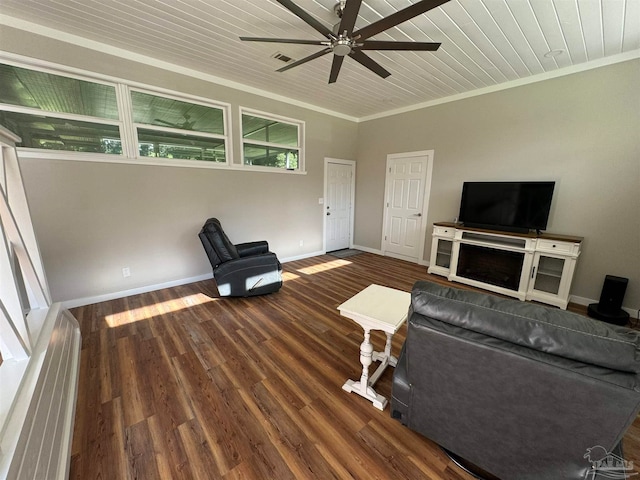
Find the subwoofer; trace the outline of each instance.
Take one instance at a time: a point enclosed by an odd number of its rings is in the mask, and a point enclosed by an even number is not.
[[[618,325],[626,325],[629,320],[629,314],[622,309],[622,305],[628,282],[628,278],[619,277],[611,275],[606,275],[600,297],[600,302],[588,305],[588,315],[594,318],[610,323]]]

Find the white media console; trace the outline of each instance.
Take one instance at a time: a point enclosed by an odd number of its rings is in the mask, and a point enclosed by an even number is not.
[[[434,223],[429,273],[445,276],[452,281],[466,284],[523,300],[533,300],[566,309],[576,263],[581,247],[582,237],[576,237],[546,233],[542,234],[530,233],[524,234],[465,227],[459,224],[444,222]]]

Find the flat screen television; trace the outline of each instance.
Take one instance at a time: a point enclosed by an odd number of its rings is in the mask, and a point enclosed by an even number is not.
[[[459,217],[464,226],[526,233],[530,230],[546,230],[555,183],[551,181],[539,181],[537,182],[464,182],[463,187]]]

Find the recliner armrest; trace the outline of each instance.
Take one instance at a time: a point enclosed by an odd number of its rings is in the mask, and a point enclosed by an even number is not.
[[[282,285],[281,265],[274,253],[266,253],[237,259],[226,262],[214,269],[214,277],[221,296],[252,296],[278,291]]]
[[[254,242],[250,242],[238,244],[235,245],[237,251],[240,257],[245,257],[267,253],[269,250],[268,241],[256,241]]]

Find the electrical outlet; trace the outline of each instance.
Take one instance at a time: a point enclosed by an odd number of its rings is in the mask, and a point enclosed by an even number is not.
[[[302,247],[303,247],[304,243],[304,241],[302,240],[299,241],[299,246]]]
[[[124,278],[127,278],[131,276],[130,268],[128,267],[124,267],[122,270],[122,274]]]

